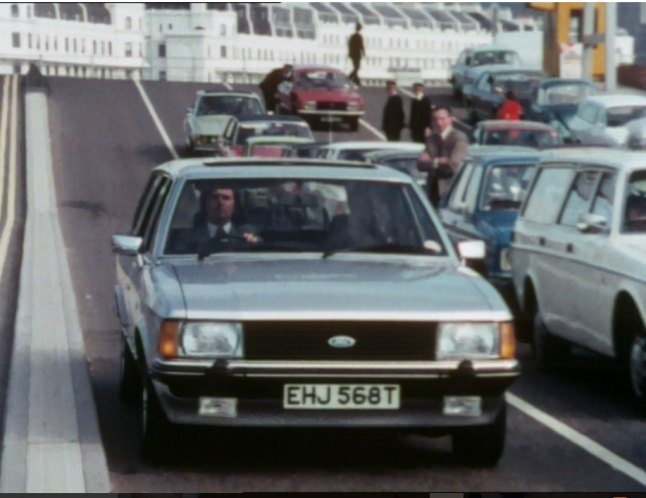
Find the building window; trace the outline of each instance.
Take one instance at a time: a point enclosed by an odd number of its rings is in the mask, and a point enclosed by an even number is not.
[[[76,53],[77,51],[77,40],[75,37],[73,40],[73,52]]]
[[[166,47],[165,43],[160,43],[158,49],[158,56],[161,58],[165,58],[166,56]]]
[[[19,63],[14,63],[13,68],[14,75],[15,74],[21,74],[21,64]]]
[[[163,31],[163,27],[161,23],[159,26],[159,32],[162,32]]]
[[[12,6],[11,4],[11,17],[15,18],[19,17],[19,9],[18,5],[13,4]]]
[[[54,37],[53,40],[53,47],[54,51],[56,51],[58,50],[57,37]]]
[[[112,42],[110,42],[112,41],[108,42],[108,55],[111,56],[112,56]]]
[[[128,57],[132,57],[133,53],[132,48],[132,43],[130,42],[126,42],[125,47],[125,56]]]
[[[132,20],[129,16],[125,18],[125,29],[132,29]]]
[[[81,40],[81,53],[85,54],[85,40],[83,37]]]
[[[221,58],[226,58],[227,56],[226,46],[221,46]]]
[[[220,32],[221,36],[226,36],[226,25],[222,24],[220,28]]]
[[[162,70],[160,70],[158,75],[158,79],[161,81],[165,81],[167,78],[167,76],[166,71]]]
[[[65,51],[68,52],[69,52],[69,40],[66,36],[65,41]]]
[[[12,34],[12,46],[15,48],[20,48],[20,33],[15,32],[13,33]]]
[[[49,49],[49,38],[47,35],[45,38],[45,46],[44,44],[45,51],[48,51]]]
[[[173,28],[173,27],[172,23],[169,23],[168,26],[168,30],[172,30]]]
[[[30,32],[28,35],[28,48],[31,49],[32,47],[32,35]]]
[[[101,41],[101,55],[105,55],[105,41]]]
[[[96,55],[97,53],[97,42],[95,39],[93,42],[93,54]]]

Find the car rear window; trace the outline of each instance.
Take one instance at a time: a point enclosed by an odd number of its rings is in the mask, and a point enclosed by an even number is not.
[[[223,245],[221,251],[236,252],[260,251],[281,252],[315,252],[355,250],[381,248],[380,252],[443,255],[447,254],[432,218],[412,184],[368,181],[306,180],[289,178],[253,180],[198,180],[186,182],[174,208],[164,250],[165,254],[197,254],[215,236],[217,225],[229,220],[237,237],[229,246]],[[239,239],[245,233],[252,233],[260,239],[257,244],[249,244]],[[225,193],[229,201],[221,200]],[[432,251],[428,252],[429,243]]]
[[[298,88],[307,89],[348,89],[353,87],[346,75],[338,71],[322,70],[313,70],[315,71],[302,72],[298,73],[296,77],[295,83]]]
[[[309,138],[315,140],[311,130],[306,124],[290,122],[280,122],[273,121],[269,122],[249,123],[241,123],[236,139],[236,145],[244,145],[249,137],[256,136],[289,136]]]
[[[510,165],[490,166],[483,181],[480,209],[487,211],[510,210],[519,210],[534,173],[535,164],[524,164]]]
[[[227,115],[247,115],[262,114],[263,110],[257,99],[249,97],[233,96],[205,96],[200,99],[197,110],[197,116],[216,115],[222,114]]]

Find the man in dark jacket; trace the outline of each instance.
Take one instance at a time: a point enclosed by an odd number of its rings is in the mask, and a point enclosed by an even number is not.
[[[400,95],[398,95],[396,82],[392,81],[387,81],[386,88],[389,95],[383,110],[382,127],[388,141],[400,141],[401,130],[405,127],[405,119],[403,105],[403,101]]]
[[[424,143],[424,130],[431,125],[431,109],[432,103],[430,98],[424,93],[424,87],[422,83],[414,83],[413,88],[414,96],[411,101],[409,120],[409,126],[411,138],[413,142]]]
[[[349,79],[359,86],[361,86],[360,80],[358,74],[362,57],[365,57],[365,51],[362,37],[360,33],[362,26],[359,22],[356,25],[356,30],[354,34],[350,36],[348,43],[348,55],[352,62],[353,66],[353,71],[349,74]]]
[[[275,98],[275,94],[280,83],[286,79],[293,68],[290,64],[286,64],[281,68],[277,68],[268,73],[263,80],[259,83],[259,87],[261,90],[264,98],[266,110],[269,111],[275,111],[276,103]]]
[[[439,106],[432,110],[432,121],[433,129],[430,135],[425,140],[425,149],[418,158],[418,170],[428,172],[427,184],[429,199],[434,207],[438,206],[439,201],[446,190],[451,179],[458,171],[468,152],[468,139],[466,135],[453,127],[453,115],[449,106]]]

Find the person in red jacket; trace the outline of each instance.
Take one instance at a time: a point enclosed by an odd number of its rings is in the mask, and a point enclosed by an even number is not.
[[[521,120],[522,112],[523,112],[522,107],[518,101],[513,91],[509,90],[505,95],[506,99],[503,103],[498,110],[496,114],[496,119],[507,120]]]

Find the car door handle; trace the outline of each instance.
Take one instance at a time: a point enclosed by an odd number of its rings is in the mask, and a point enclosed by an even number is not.
[[[544,246],[546,245],[546,241],[545,237],[539,237],[538,240],[540,246]]]
[[[567,245],[566,243],[566,252],[569,253],[573,253],[574,251],[574,247],[572,243],[568,243]]]

